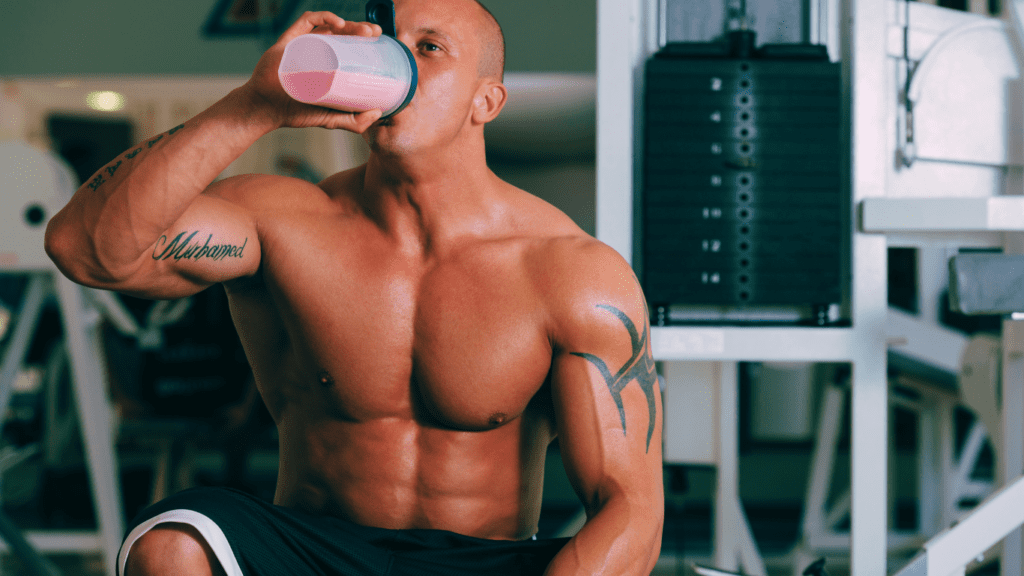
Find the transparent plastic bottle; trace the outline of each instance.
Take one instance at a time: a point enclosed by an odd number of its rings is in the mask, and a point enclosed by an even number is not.
[[[405,107],[413,97],[417,82],[417,69],[414,57],[405,45],[389,35],[372,37],[320,34],[307,34],[295,38],[286,45],[278,73],[283,89],[294,99],[302,102],[350,112],[358,112],[380,109],[385,117],[395,114]]]

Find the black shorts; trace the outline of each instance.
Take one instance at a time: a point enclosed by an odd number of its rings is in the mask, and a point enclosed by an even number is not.
[[[222,488],[197,488],[176,494],[144,510],[130,525],[118,558],[118,575],[123,573],[130,546],[148,530],[161,523],[184,523],[195,527],[211,547],[228,576],[279,576],[378,575],[382,576],[431,575],[443,576],[464,575],[540,575],[568,539],[505,541],[473,538],[446,531],[425,529],[393,530],[362,526],[337,518],[313,515],[271,504],[243,492]]]

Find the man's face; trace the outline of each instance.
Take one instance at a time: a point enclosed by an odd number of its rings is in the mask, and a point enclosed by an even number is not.
[[[413,99],[405,109],[391,118],[378,122],[364,134],[373,149],[400,154],[444,146],[456,137],[467,121],[475,94],[482,81],[477,70],[483,45],[480,35],[481,8],[472,0],[397,0],[396,5],[396,25],[399,41],[403,42],[414,55],[418,69],[418,86]]]

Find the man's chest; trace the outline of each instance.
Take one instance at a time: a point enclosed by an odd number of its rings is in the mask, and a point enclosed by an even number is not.
[[[272,249],[264,251],[264,282],[292,348],[300,376],[289,378],[329,377],[330,383],[310,384],[328,407],[336,407],[345,418],[364,419],[391,416],[408,416],[462,429],[486,429],[520,416],[546,379],[551,359],[544,308],[515,246],[483,245],[429,261],[395,251],[392,246],[350,238],[347,248],[326,249],[331,243],[320,244],[316,250]]]

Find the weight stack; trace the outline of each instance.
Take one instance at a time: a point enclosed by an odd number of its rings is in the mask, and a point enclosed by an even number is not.
[[[841,66],[830,62],[824,47],[808,45],[767,45],[755,50],[753,32],[731,32],[728,43],[670,44],[650,58],[646,66],[645,143],[643,182],[643,287],[650,304],[663,310],[671,306],[804,307],[821,310],[840,302],[848,206],[841,183]]]

